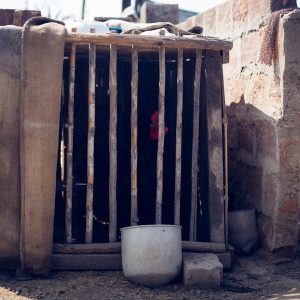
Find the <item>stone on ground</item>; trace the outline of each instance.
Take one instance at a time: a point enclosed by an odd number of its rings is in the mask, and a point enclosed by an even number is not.
[[[211,253],[185,253],[183,257],[183,278],[185,287],[194,287],[202,289],[219,289],[222,280],[223,274],[223,266],[216,255]]]

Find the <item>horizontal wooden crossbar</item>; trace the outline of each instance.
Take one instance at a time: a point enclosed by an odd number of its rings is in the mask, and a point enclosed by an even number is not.
[[[87,254],[104,253],[108,254],[115,253],[121,253],[121,245],[120,241],[115,243],[103,243],[81,244],[53,244],[53,253],[68,254]],[[183,251],[190,252],[201,252],[220,253],[225,252],[226,248],[225,244],[221,243],[196,242],[195,242],[183,241],[182,244]]]
[[[55,270],[122,270],[122,257],[120,253],[109,254],[105,254],[101,253],[102,254],[53,254],[52,259],[52,269]],[[216,253],[220,261],[225,269],[231,268],[231,253],[227,251],[222,253]],[[183,252],[183,256],[185,255]]]
[[[97,35],[93,34],[70,34],[66,36],[66,43],[73,43],[88,44],[90,43],[98,45],[109,45],[111,44],[119,46],[137,46],[143,48],[157,48],[161,47],[170,48],[176,48],[199,49],[206,50],[223,51],[227,51],[231,50],[233,45],[232,42],[211,37],[195,37],[195,38],[160,36],[155,37],[136,35],[108,34],[101,34]]]

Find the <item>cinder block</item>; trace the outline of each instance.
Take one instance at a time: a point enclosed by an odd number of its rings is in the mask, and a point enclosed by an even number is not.
[[[218,259],[217,255],[209,253],[185,253],[183,257],[183,278],[185,287],[196,287],[200,289],[219,289],[222,280],[223,274],[223,267],[222,263]]]

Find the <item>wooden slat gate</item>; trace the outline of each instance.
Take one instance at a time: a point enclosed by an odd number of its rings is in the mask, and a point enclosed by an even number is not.
[[[180,225],[180,210],[182,166],[183,88],[184,74],[183,76],[184,54],[189,53],[195,57],[195,71],[194,78],[192,152],[190,215],[189,241],[183,243],[184,250],[197,251],[225,251],[227,242],[226,233],[227,191],[227,165],[226,126],[224,126],[224,102],[222,64],[232,46],[230,42],[204,37],[191,38],[179,37],[149,37],[133,35],[95,35],[92,30],[90,35],[69,34],[66,38],[70,61],[69,78],[69,91],[67,124],[68,130],[66,165],[65,244],[54,244],[54,252],[63,253],[111,253],[120,251],[120,245],[117,241],[117,202],[116,198],[118,165],[117,164],[117,122],[118,118],[117,111],[118,88],[117,83],[117,61],[119,48],[126,47],[131,54],[131,199],[131,208],[130,225],[138,225],[138,176],[137,172],[138,150],[138,108],[139,54],[146,51],[158,53],[159,61],[158,128],[156,206],[155,220],[157,224],[162,224],[163,182],[163,172],[165,125],[166,50],[176,52],[177,70],[177,100],[175,168],[174,213],[174,224]],[[109,120],[109,243],[93,243],[94,164],[95,114],[95,90],[96,56],[97,51],[102,48],[109,52],[109,95],[110,99]],[[85,244],[79,244],[67,245],[72,243],[72,209],[73,187],[73,146],[74,124],[74,92],[77,88],[75,84],[76,62],[77,48],[88,46],[89,59],[88,76],[88,119],[86,209]],[[197,216],[199,188],[198,181],[199,163],[198,159],[199,141],[199,127],[201,123],[199,117],[200,104],[201,78],[204,74],[206,78],[207,140],[208,154],[208,191],[210,238],[209,243],[197,242]],[[201,71],[204,62],[205,72]]]

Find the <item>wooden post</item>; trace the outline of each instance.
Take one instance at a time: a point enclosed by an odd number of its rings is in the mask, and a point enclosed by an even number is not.
[[[137,225],[138,221],[138,212],[137,189],[137,158],[138,154],[137,147],[137,138],[138,124],[137,119],[138,121],[137,108],[138,110],[137,103],[138,99],[137,95],[138,91],[138,51],[137,47],[133,46],[132,53],[132,69],[131,92],[131,225]]]
[[[96,44],[89,44],[89,76],[88,99],[88,130],[87,153],[87,176],[86,199],[86,224],[85,243],[92,243],[93,235],[93,202],[94,180],[94,150],[95,128],[95,80],[96,58]],[[95,29],[91,27],[90,32],[95,34]]]
[[[110,161],[109,166],[109,242],[116,242],[117,220],[117,205],[116,198],[117,166],[117,49],[115,45],[110,45],[110,59],[109,82],[110,106],[109,135],[109,157]]]
[[[194,102],[193,111],[193,131],[192,154],[192,162],[191,185],[191,206],[190,229],[190,241],[196,241],[197,233],[197,197],[198,191],[197,193],[198,175],[198,162],[199,140],[199,125],[200,103],[200,97],[201,77],[202,55],[202,51],[197,48],[196,52],[195,78],[194,79],[194,95],[193,104]]]
[[[162,220],[162,208],[163,186],[163,159],[164,149],[165,127],[165,120],[164,122],[165,114],[165,74],[166,70],[165,63],[165,48],[160,46],[159,51],[159,70],[160,74],[159,85],[159,101],[158,105],[159,115],[158,125],[159,127],[158,138],[157,161],[157,180],[156,203],[156,224],[161,224]]]
[[[226,239],[225,236],[226,232],[225,223],[224,186],[224,165],[223,161],[224,157],[223,146],[223,86],[222,57],[219,51],[206,51],[205,58],[206,82],[207,96],[206,94],[207,104],[207,128],[208,150],[208,182],[209,192],[208,196],[210,225],[210,242],[225,243]]]
[[[67,163],[66,186],[66,198],[65,221],[65,225],[66,243],[72,243],[72,201],[73,179],[73,143],[74,121],[74,99],[75,77],[76,51],[76,44],[72,42],[71,47],[70,59],[69,84],[69,91],[68,114],[68,132],[67,155]]]
[[[182,164],[181,160],[182,150],[182,122],[183,100],[183,49],[179,47],[178,51],[177,72],[178,73],[177,78],[177,114],[176,137],[176,155],[175,168],[176,166],[175,175],[175,185],[174,206],[174,221],[175,225],[180,225],[180,210],[181,188],[181,170]]]

